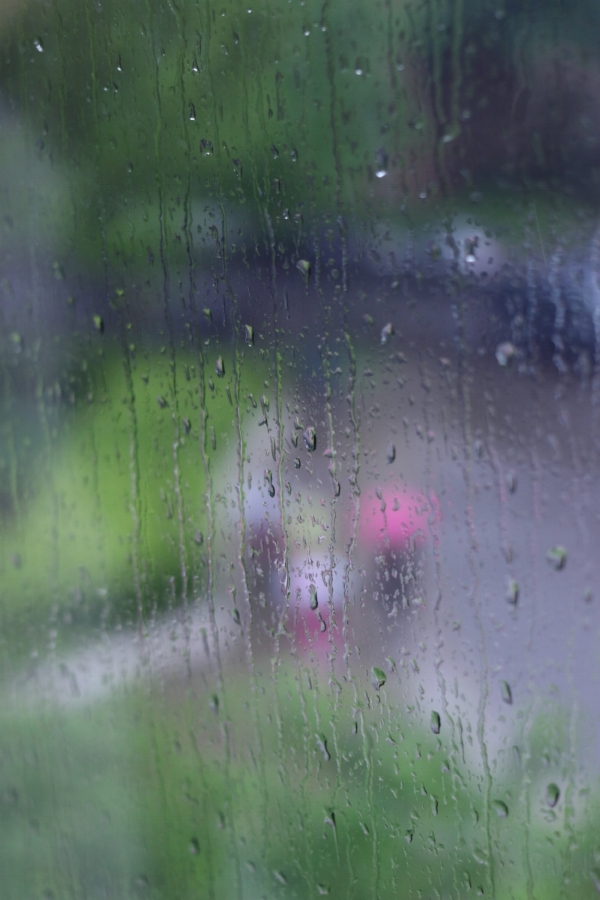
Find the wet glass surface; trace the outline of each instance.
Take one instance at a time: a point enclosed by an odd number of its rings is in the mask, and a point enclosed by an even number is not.
[[[390,897],[593,898],[600,890],[598,590],[600,198],[600,9],[590,2],[384,2],[137,3],[12,0],[0,9],[0,359],[3,407],[0,428],[0,865],[3,899]]]

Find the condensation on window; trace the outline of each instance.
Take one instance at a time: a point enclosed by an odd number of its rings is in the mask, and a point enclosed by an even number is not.
[[[9,0],[0,8],[0,672],[0,869],[5,900],[232,898],[592,898],[600,892],[598,593],[600,254],[600,8],[589,0],[428,1],[278,0],[252,2]]]

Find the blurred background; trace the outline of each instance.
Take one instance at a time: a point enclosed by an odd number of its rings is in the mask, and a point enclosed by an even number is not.
[[[0,10],[0,736],[0,871],[7,900],[229,897],[593,898],[600,890],[598,575],[600,341],[600,8],[590,0],[443,0],[212,2],[5,0]]]

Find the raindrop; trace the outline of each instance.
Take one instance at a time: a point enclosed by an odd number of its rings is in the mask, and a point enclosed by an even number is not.
[[[316,450],[317,442],[316,430],[313,426],[309,426],[304,432],[304,439],[306,448],[309,452],[313,452]]]
[[[157,399],[158,406],[162,409],[167,408],[168,404],[167,400],[162,396],[158,394]]]
[[[388,464],[394,463],[396,456],[396,449],[394,444],[390,443],[387,448],[386,455],[387,460]]]
[[[318,602],[317,591],[315,585],[311,584],[309,588],[309,606],[311,610],[316,610],[318,606]]]
[[[557,804],[559,800],[560,796],[560,790],[558,786],[554,783],[550,783],[547,787],[546,792],[546,803],[549,808],[554,808]]]
[[[304,278],[307,284],[310,274],[310,262],[304,259],[299,259],[296,264],[297,268]]]
[[[554,570],[558,571],[563,569],[566,563],[567,557],[567,552],[564,546],[557,546],[547,551],[546,558],[549,564]]]
[[[506,367],[516,355],[516,347],[510,342],[503,342],[496,348],[496,359],[501,366]]]
[[[282,871],[277,870],[273,872],[273,875],[276,881],[283,885],[287,885],[287,879],[285,875]]]
[[[517,604],[519,596],[519,588],[518,584],[515,579],[510,578],[508,582],[505,595],[507,602],[513,605]]]
[[[198,855],[200,851],[199,840],[194,836],[190,841],[189,846],[189,850],[190,854],[194,855]]]
[[[438,735],[441,730],[441,719],[439,713],[432,710],[430,724],[431,730],[433,734]]]
[[[374,688],[378,690],[385,685],[387,678],[386,674],[381,668],[377,667],[372,667],[372,683]]]
[[[104,321],[100,315],[93,315],[93,323],[96,331],[101,334],[104,332]]]
[[[331,757],[327,747],[327,741],[324,735],[317,733],[315,736],[318,748],[323,755],[325,761],[330,761]]]
[[[394,333],[394,329],[393,324],[389,321],[383,328],[381,332],[381,343],[385,344]]]
[[[216,361],[215,370],[218,377],[223,377],[225,373],[225,369],[224,362],[221,356],[219,356]]]
[[[250,325],[245,325],[244,327],[246,344],[253,345],[254,341],[254,328]]]
[[[34,46],[37,51],[41,53],[44,51],[44,47],[42,42],[39,38],[34,40]]]
[[[205,156],[212,156],[214,151],[213,142],[207,139],[202,139],[200,142],[200,149],[201,153]]]
[[[505,477],[505,481],[507,489],[509,493],[514,494],[517,488],[517,475],[514,470],[510,470]]]
[[[499,800],[494,800],[492,806],[498,817],[503,819],[507,817],[509,811],[507,806],[504,802]]]
[[[196,113],[194,104],[191,101],[189,104],[189,117],[190,121],[196,121]]]
[[[509,705],[512,704],[512,692],[509,684],[505,681],[501,681],[501,695],[503,702]]]
[[[388,156],[384,148],[379,148],[376,153],[376,160],[375,173],[377,178],[383,178],[387,174],[388,164]]]

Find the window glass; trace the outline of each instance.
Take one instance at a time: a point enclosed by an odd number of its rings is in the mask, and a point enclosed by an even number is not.
[[[598,564],[600,341],[600,7],[590,0],[372,0],[221,0],[80,0],[5,0],[0,10],[0,693],[0,873],[6,900],[340,897],[594,898],[600,891]]]

